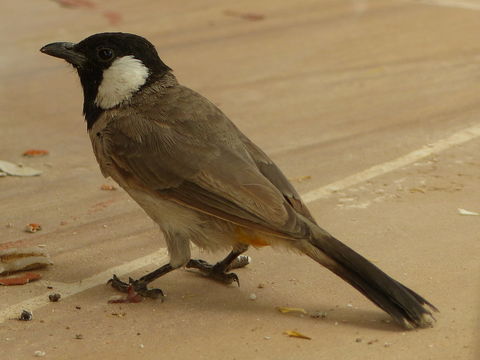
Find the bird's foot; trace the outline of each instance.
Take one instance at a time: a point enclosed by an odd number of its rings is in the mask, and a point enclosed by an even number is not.
[[[164,295],[161,289],[156,288],[150,289],[147,288],[147,283],[143,281],[139,280],[135,280],[129,277],[129,283],[124,282],[119,279],[116,275],[113,275],[111,279],[107,283],[117,290],[131,294],[132,290],[137,294],[143,297],[147,297],[155,299],[161,298],[163,302]]]
[[[235,259],[235,261],[226,268],[222,262],[212,265],[203,260],[197,259],[193,259],[189,261],[186,265],[187,269],[197,269],[201,271],[204,275],[212,279],[228,285],[236,282],[240,287],[240,281],[236,273],[227,273],[226,271],[231,269],[235,269],[246,266],[250,263],[250,258],[247,256],[240,256]]]

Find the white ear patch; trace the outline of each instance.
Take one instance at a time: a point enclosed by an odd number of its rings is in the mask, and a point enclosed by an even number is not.
[[[149,74],[148,68],[139,60],[130,55],[116,59],[109,68],[103,71],[103,78],[101,83],[98,88],[98,92],[94,103],[102,109],[109,109],[117,105],[126,100],[130,99],[135,92],[143,85],[144,85]]]

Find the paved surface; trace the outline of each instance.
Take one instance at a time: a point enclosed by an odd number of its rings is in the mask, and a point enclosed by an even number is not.
[[[411,359],[475,359],[479,354],[478,344],[480,291],[480,216],[459,216],[457,207],[480,212],[480,162],[478,156],[480,141],[480,57],[478,7],[474,1],[300,1],[279,3],[273,0],[257,1],[93,1],[69,8],[49,0],[2,1],[0,8],[0,158],[41,168],[45,173],[35,178],[0,178],[0,242],[19,241],[23,244],[45,244],[56,265],[41,271],[43,280],[23,286],[0,288],[0,351],[2,359],[29,359],[40,349],[51,359]],[[138,277],[166,260],[161,237],[152,222],[122,191],[101,191],[103,180],[93,157],[81,114],[82,94],[76,75],[67,65],[38,53],[40,46],[52,41],[78,41],[92,33],[111,30],[138,33],[151,40],[182,82],[197,90],[218,104],[250,137],[269,153],[304,195],[320,189],[310,200],[311,211],[324,227],[440,308],[436,328],[405,333],[357,292],[307,258],[266,249],[250,251],[253,265],[238,271],[242,287],[225,287],[182,269],[156,282],[169,296],[163,304],[155,301],[124,305],[106,304],[114,291],[103,285],[113,271]],[[310,313],[327,312],[326,319],[279,313],[275,306],[301,307]],[[28,148],[49,149],[49,157],[26,159],[20,156]],[[21,308],[33,309],[33,322],[11,320]],[[44,230],[34,234],[23,233],[25,223],[40,222]],[[311,340],[288,338],[282,332],[293,329],[310,336]],[[48,303],[47,295],[56,290],[65,296],[59,303]],[[212,260],[224,254],[199,254]],[[363,175],[375,165],[375,177]],[[332,194],[331,183],[339,185]]]

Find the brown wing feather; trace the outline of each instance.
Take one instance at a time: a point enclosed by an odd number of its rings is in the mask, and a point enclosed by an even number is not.
[[[116,168],[140,187],[155,191],[160,195],[205,213],[245,226],[252,227],[284,237],[297,238],[308,236],[309,229],[294,211],[311,218],[296,192],[269,158],[243,139],[243,135],[215,105],[191,90],[179,86],[169,97],[163,94],[156,105],[162,112],[142,107],[137,113],[118,116],[107,125],[103,132],[104,147]]]
[[[302,200],[300,196],[282,172],[270,158],[256,145],[252,141],[242,134],[241,138],[246,147],[256,164],[261,173],[280,191],[289,203],[296,211],[315,223],[317,223]]]

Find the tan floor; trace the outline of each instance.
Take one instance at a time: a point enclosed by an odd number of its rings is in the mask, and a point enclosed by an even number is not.
[[[164,246],[154,225],[122,191],[110,192],[98,189],[104,181],[91,152],[81,114],[82,93],[75,74],[66,64],[38,53],[41,46],[52,41],[78,41],[93,33],[112,30],[138,33],[150,39],[183,83],[198,90],[219,105],[242,129],[274,158],[303,194],[362,171],[374,165],[383,164],[470,127],[480,127],[480,12],[473,9],[428,5],[424,1],[272,1],[92,1],[93,7],[61,7],[58,2],[45,0],[1,0],[0,11],[0,159],[27,164],[45,171],[39,178],[0,178],[0,242],[21,240],[26,244],[46,244],[56,265],[42,272],[44,280],[21,287],[0,287],[0,312],[10,311],[17,303],[35,308],[33,322],[7,320],[0,324],[0,359],[30,359],[38,349],[50,359],[474,359],[479,358],[480,258],[480,217],[458,215],[457,208],[480,211],[479,136],[396,170],[385,167],[385,174],[344,189],[309,204],[314,215],[324,227],[440,307],[436,328],[406,333],[388,321],[388,317],[349,286],[306,258],[267,249],[249,251],[254,263],[239,272],[242,287],[225,287],[180,269],[155,283],[168,293],[167,301],[124,305],[106,304],[113,291],[99,282],[106,281],[111,268],[130,262],[129,269],[138,267],[134,261]],[[325,319],[276,312],[275,306],[304,307],[309,313],[328,312]],[[47,284],[75,294],[56,303],[46,304]],[[47,158],[25,159],[20,154],[29,147],[50,150]],[[40,222],[44,229],[35,235],[22,232],[25,223]],[[288,338],[282,332],[293,329],[310,336],[312,340]],[[153,263],[130,274],[136,277],[160,265]],[[240,17],[245,13],[261,14],[263,19],[254,16]],[[210,260],[224,255],[206,255]],[[253,292],[258,299],[248,300]]]

